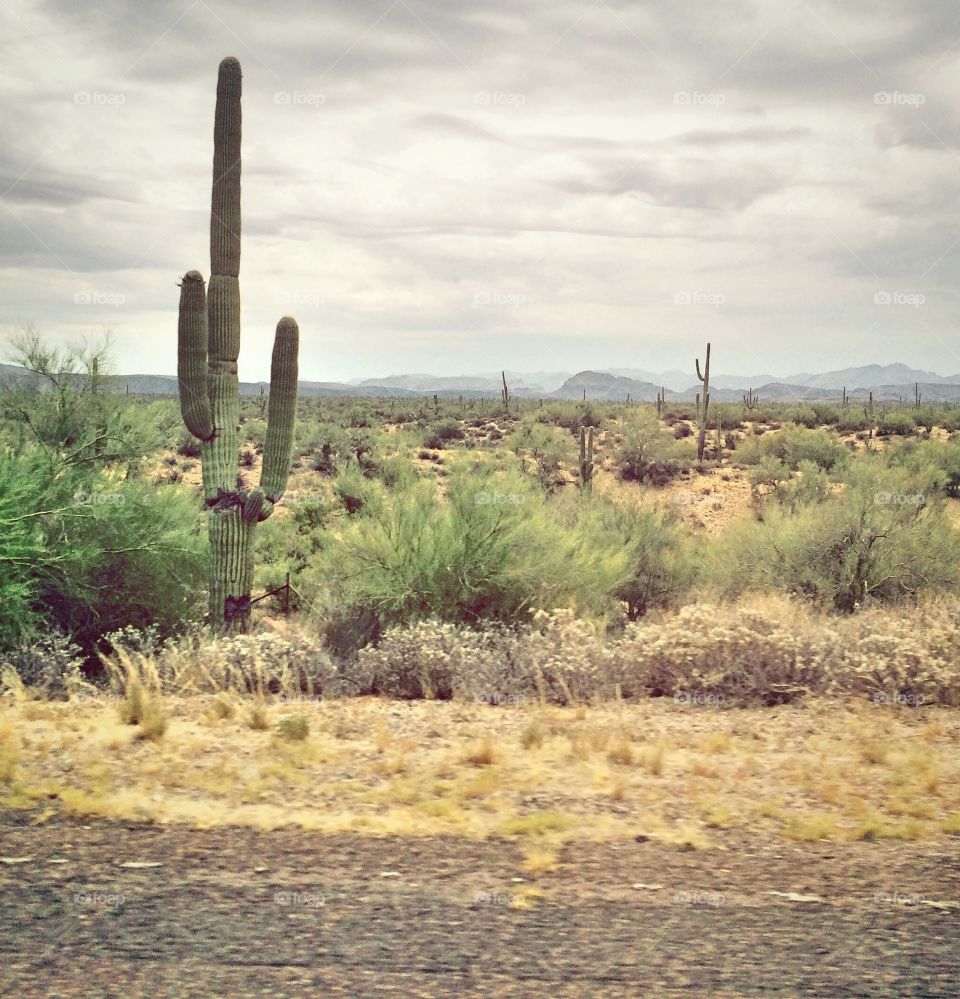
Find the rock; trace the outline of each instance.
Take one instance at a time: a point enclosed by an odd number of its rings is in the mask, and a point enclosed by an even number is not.
[[[128,869],[147,869],[156,868],[164,866],[162,862],[140,861],[128,861],[120,864],[120,867]]]
[[[0,863],[8,865],[16,865],[28,863],[33,861],[34,857],[0,857]]]

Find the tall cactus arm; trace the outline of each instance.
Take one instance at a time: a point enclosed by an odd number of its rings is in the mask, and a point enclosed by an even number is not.
[[[213,178],[210,228],[211,270],[213,274],[238,277],[241,247],[241,213],[240,192],[242,115],[241,108],[242,75],[239,61],[234,57],[226,57],[219,65],[215,116]]]
[[[207,359],[208,339],[207,311],[203,278],[199,272],[193,270],[184,275],[181,285],[178,326],[178,379],[181,414],[187,429],[200,441],[208,441],[213,437],[214,431],[208,395],[208,363]]]
[[[276,502],[286,489],[291,464],[297,399],[299,328],[295,320],[284,316],[277,325],[271,365],[271,384],[268,407],[268,419],[260,487],[271,502]]]

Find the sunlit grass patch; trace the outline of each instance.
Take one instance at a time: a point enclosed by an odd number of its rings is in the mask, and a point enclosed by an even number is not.
[[[277,731],[280,737],[291,742],[303,742],[308,738],[310,730],[309,720],[302,714],[296,714],[281,717],[277,723]]]
[[[567,813],[552,810],[536,812],[525,816],[513,818],[504,823],[502,832],[507,836],[541,836],[551,833],[561,833],[572,829],[577,823],[577,818]]]
[[[12,726],[6,719],[0,719],[0,783],[9,784],[13,782],[20,757],[20,747]]]
[[[803,842],[809,842],[838,839],[842,836],[843,830],[838,817],[831,813],[819,813],[811,812],[806,814],[790,817],[783,828],[783,834],[788,838]]]
[[[492,738],[488,735],[482,739],[466,749],[460,758],[462,762],[472,766],[485,767],[492,765],[498,759],[498,753]]]

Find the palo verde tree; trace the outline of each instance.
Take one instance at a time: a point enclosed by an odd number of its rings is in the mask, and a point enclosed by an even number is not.
[[[238,60],[230,56],[220,63],[215,114],[212,204],[210,228],[211,277],[206,290],[201,273],[192,270],[183,277],[180,294],[178,372],[181,413],[186,427],[201,443],[204,499],[207,507],[210,548],[209,583],[209,621],[214,630],[230,632],[245,631],[250,615],[255,530],[257,523],[267,519],[286,489],[291,464],[297,391],[299,330],[295,320],[284,316],[277,325],[272,359],[267,428],[260,486],[249,491],[238,489],[239,411],[238,357],[240,346],[240,309],[239,278],[241,219],[241,68]]]

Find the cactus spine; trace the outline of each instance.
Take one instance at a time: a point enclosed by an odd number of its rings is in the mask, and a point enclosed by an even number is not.
[[[702,463],[704,454],[707,428],[709,401],[709,383],[711,346],[708,341],[706,348],[705,363],[701,373],[699,358],[695,359],[695,365],[697,377],[703,384],[702,404],[699,416],[700,422],[697,449],[697,457],[698,463]]]
[[[215,631],[245,631],[249,617],[253,569],[253,543],[257,523],[269,517],[286,488],[292,453],[297,393],[299,329],[295,320],[284,316],[277,325],[272,357],[267,427],[260,487],[247,492],[237,489],[239,438],[239,390],[237,363],[240,346],[240,315],[239,276],[241,219],[240,204],[241,70],[237,59],[228,56],[219,66],[215,119],[212,202],[210,232],[211,274],[207,290],[199,271],[188,271],[181,283],[178,334],[178,375],[181,412],[186,427],[201,443],[204,500],[207,507],[210,548],[209,587],[209,621]]]
[[[593,456],[594,452],[593,426],[587,428],[581,425],[580,432],[580,441],[579,464],[581,490],[588,490],[592,489],[592,479],[594,468]]]

